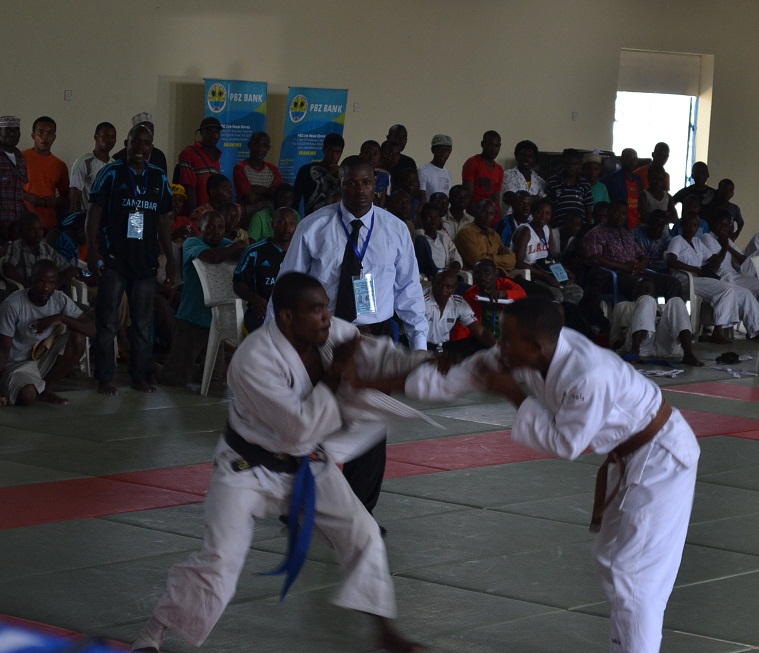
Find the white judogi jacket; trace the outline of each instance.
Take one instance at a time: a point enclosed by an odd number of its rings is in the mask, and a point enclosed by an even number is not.
[[[349,460],[366,451],[383,437],[385,423],[394,417],[418,418],[430,421],[425,415],[379,392],[367,389],[357,390],[343,382],[335,395],[324,383],[312,384],[298,353],[281,332],[274,321],[270,321],[246,338],[234,354],[228,373],[228,385],[235,395],[229,409],[229,422],[232,428],[245,439],[272,452],[301,456],[309,454],[317,444],[322,444],[336,463]],[[395,346],[390,339],[364,337],[356,355],[356,366],[363,377],[393,376],[408,372],[430,356],[426,351],[412,351]],[[325,368],[331,364],[334,347],[360,335],[355,325],[333,317],[328,341],[319,349]],[[295,392],[300,401],[291,401]]]

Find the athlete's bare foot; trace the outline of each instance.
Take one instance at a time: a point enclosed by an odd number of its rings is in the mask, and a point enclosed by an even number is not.
[[[147,381],[143,380],[133,379],[130,386],[131,388],[144,393],[156,393],[156,387],[149,384]]]
[[[429,653],[429,649],[418,643],[412,642],[403,637],[391,624],[390,620],[382,617],[378,617],[379,633],[378,643],[380,648],[395,653]]]
[[[62,397],[56,394],[51,391],[46,389],[41,393],[39,394],[38,399],[41,401],[59,405],[67,405],[70,403],[68,399]]]
[[[682,364],[686,365],[698,367],[704,366],[704,363],[702,362],[693,355],[685,355],[682,360]]]
[[[712,334],[708,340],[710,343],[721,344],[728,344],[732,343],[732,340],[721,334]]]
[[[114,396],[119,394],[115,386],[102,382],[98,384],[97,391],[99,394],[108,395]]]

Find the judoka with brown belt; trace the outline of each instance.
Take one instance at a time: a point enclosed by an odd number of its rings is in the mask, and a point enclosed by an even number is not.
[[[587,450],[609,455],[598,476],[591,531],[600,528],[594,548],[598,572],[611,608],[610,650],[615,653],[656,653],[660,647],[664,611],[678,572],[693,502],[699,447],[693,432],[679,411],[670,407],[657,386],[612,352],[598,347],[578,332],[564,328],[558,305],[541,298],[525,298],[503,308],[500,345],[478,354],[443,374],[434,365],[422,365],[407,376],[404,385],[407,396],[428,400],[447,400],[470,391],[486,389],[504,395],[518,408],[511,435],[512,440],[571,461]]]

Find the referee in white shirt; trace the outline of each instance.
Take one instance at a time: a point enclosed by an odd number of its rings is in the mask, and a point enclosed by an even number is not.
[[[294,271],[310,274],[322,283],[330,299],[330,309],[333,314],[356,324],[364,331],[373,335],[391,335],[391,322],[394,312],[401,321],[412,349],[426,349],[428,326],[417,264],[409,232],[405,223],[383,209],[373,205],[375,186],[374,169],[368,161],[358,156],[349,156],[340,165],[341,203],[327,206],[311,214],[298,225],[280,270],[280,275]],[[344,467],[344,473],[354,491],[370,513],[376,505],[385,468],[386,440]],[[374,312],[366,311],[367,305],[364,301],[357,309],[353,293],[361,290],[352,280],[370,274],[374,284]]]

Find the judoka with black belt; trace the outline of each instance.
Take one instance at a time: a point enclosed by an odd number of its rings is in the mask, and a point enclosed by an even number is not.
[[[205,506],[205,531],[203,549],[169,571],[167,589],[131,650],[146,653],[157,653],[168,629],[197,647],[203,643],[232,598],[253,537],[255,519],[289,513],[290,541],[287,561],[278,571],[288,573],[283,596],[305,559],[312,527],[335,549],[343,579],[332,600],[336,605],[368,613],[376,620],[379,647],[397,653],[423,653],[427,649],[402,637],[391,624],[396,612],[395,594],[380,530],[335,464],[369,448],[385,436],[384,423],[391,417],[424,417],[377,390],[355,390],[342,376],[405,375],[429,355],[425,352],[411,352],[396,347],[390,339],[361,337],[356,326],[330,316],[328,295],[318,280],[298,272],[279,277],[271,297],[276,318],[247,337],[234,355],[227,375],[234,398],[230,406],[228,424],[215,452],[213,475]]]

